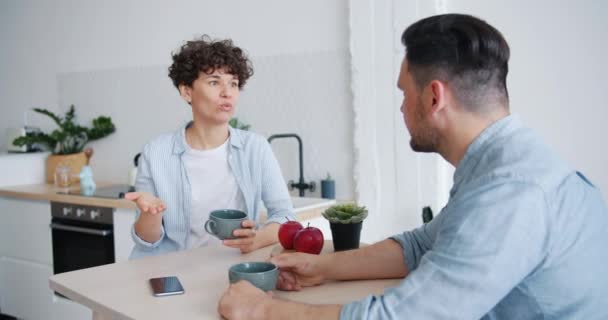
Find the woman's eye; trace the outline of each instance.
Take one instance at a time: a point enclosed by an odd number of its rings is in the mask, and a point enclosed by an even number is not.
[[[217,85],[219,83],[216,81],[210,81],[209,84],[213,86]]]
[[[234,82],[232,82],[231,85],[233,88],[238,87],[238,83]]]

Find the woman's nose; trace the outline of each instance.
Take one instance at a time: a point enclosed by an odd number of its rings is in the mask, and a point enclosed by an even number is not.
[[[221,85],[220,96],[223,97],[228,97],[230,95],[229,90],[229,86],[225,84],[223,84]]]

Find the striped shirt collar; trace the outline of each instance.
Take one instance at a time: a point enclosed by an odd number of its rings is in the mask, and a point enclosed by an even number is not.
[[[193,121],[187,122],[187,124],[176,131],[173,137],[173,154],[180,154],[180,155],[186,151],[185,138],[185,130],[192,125]],[[229,138],[231,147],[238,149],[242,148],[242,139],[239,131],[229,126],[230,135]]]

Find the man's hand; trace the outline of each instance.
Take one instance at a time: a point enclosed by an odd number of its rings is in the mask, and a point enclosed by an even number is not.
[[[229,247],[236,248],[240,249],[241,253],[247,253],[252,251],[257,248],[255,244],[256,237],[255,222],[251,220],[246,220],[241,223],[242,229],[238,229],[234,230],[233,235],[239,238],[235,239],[231,239],[223,240],[223,244]]]
[[[148,213],[154,215],[162,213],[167,208],[163,201],[156,197],[151,194],[144,192],[131,192],[125,194],[125,199],[135,202],[139,209],[143,213]]]
[[[272,293],[270,290],[267,294],[246,281],[242,280],[230,285],[221,298],[218,304],[218,312],[224,317],[229,320],[250,319],[266,319],[267,317],[266,312],[272,300]]]
[[[270,261],[279,267],[280,271],[277,286],[278,289],[289,291],[297,291],[304,287],[322,284],[325,280],[320,262],[321,256],[317,255],[302,253],[285,253],[271,258]]]

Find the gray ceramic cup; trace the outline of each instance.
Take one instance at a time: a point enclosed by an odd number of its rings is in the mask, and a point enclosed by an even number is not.
[[[244,262],[246,263],[241,263],[231,266],[229,270],[229,280],[231,284],[242,280],[246,280],[258,288],[264,291],[270,291],[275,289],[279,273],[277,266],[268,262]]]
[[[232,239],[236,238],[233,234],[234,230],[242,228],[242,222],[247,219],[247,215],[244,211],[229,209],[223,209],[221,210],[216,210],[211,212],[209,216],[209,220],[206,221],[205,226],[205,230],[210,234],[222,240],[227,239]]]

